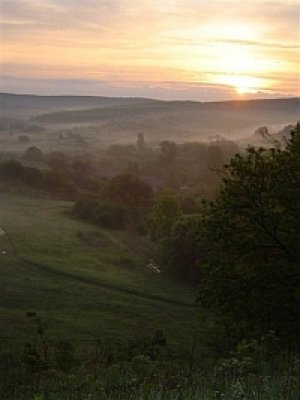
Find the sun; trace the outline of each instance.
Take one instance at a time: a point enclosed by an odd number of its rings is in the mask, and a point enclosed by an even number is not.
[[[235,90],[237,93],[237,94],[241,95],[249,93],[249,89],[250,90],[248,87],[239,86],[235,88]]]
[[[217,78],[217,83],[228,86],[232,87],[238,95],[251,94],[259,92],[263,86],[263,84],[262,79],[257,77],[245,75],[222,75]]]
[[[210,69],[214,71],[210,78],[211,83],[227,86],[231,88],[239,95],[258,93],[258,92],[263,90],[271,83],[264,78],[264,77],[273,65],[271,60],[260,57],[251,47],[238,44],[226,43],[219,43],[211,49],[214,61]]]

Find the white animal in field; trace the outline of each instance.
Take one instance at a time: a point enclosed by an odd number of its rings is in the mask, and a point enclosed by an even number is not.
[[[5,234],[4,230],[1,228],[0,229],[0,237],[3,237]],[[5,255],[7,252],[5,249],[1,249],[1,254]]]
[[[147,264],[147,267],[153,271],[153,272],[157,273],[161,273],[161,271],[159,267],[158,267],[153,260],[149,260],[151,261]]]

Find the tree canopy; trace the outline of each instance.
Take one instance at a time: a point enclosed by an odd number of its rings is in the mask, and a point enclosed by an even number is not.
[[[298,316],[300,305],[300,131],[300,123],[295,128],[285,148],[276,147],[269,149],[249,147],[245,155],[236,155],[224,169],[222,188],[215,201],[206,204],[206,210],[203,219],[203,235],[210,244],[208,251],[209,255],[205,263],[199,265],[202,276],[199,299],[201,303],[214,308],[221,313],[239,322],[241,326],[254,329],[275,329],[280,336],[296,337],[300,332],[300,322]]]

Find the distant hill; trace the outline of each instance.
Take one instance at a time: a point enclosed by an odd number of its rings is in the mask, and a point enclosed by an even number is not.
[[[197,102],[186,102],[174,101],[170,102],[156,101],[147,102],[141,101],[123,102],[116,103],[112,105],[106,104],[105,108],[97,108],[82,110],[61,111],[37,116],[36,119],[41,122],[68,122],[99,121],[124,118],[135,115],[136,117],[150,115],[159,115],[167,113],[170,114],[179,112],[188,117],[194,116],[196,120],[198,114],[207,117],[209,121],[211,116],[217,115],[225,117],[229,114],[236,119],[247,119],[252,120],[254,115],[261,120],[276,119],[276,122],[282,120],[282,118],[300,116],[300,98],[293,99],[260,100],[242,101],[214,102],[203,103]]]
[[[151,103],[155,100],[139,98],[121,98],[92,96],[45,96],[22,94],[0,93],[0,115],[10,117],[32,117],[41,113],[62,110],[68,110],[87,109],[97,107],[97,108],[106,107],[113,107],[124,104],[130,105],[142,102],[145,103]]]
[[[152,136],[173,136],[187,139],[200,136],[221,133],[226,135],[251,132],[261,125],[276,125],[294,123],[300,118],[300,99],[280,99],[276,100],[263,100],[207,103],[187,102],[158,102],[127,104],[120,104],[116,106],[103,108],[96,108],[83,110],[63,111],[39,115],[34,119],[40,123],[70,123],[74,124],[83,123],[103,124],[107,130],[114,133],[119,131],[128,132],[144,131]]]
[[[130,135],[139,131],[146,133],[149,138],[168,137],[185,140],[193,139],[197,140],[212,134],[222,134],[231,138],[244,137],[254,132],[257,127],[262,125],[279,126],[293,124],[300,119],[300,98],[240,101],[210,102],[205,103],[188,101],[163,101],[139,98],[119,98],[72,96],[43,96],[0,94],[0,105],[2,114],[31,117],[32,122],[47,125],[82,124],[99,126],[102,132],[111,135]]]

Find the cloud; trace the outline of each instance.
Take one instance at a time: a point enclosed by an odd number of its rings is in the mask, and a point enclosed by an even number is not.
[[[143,81],[137,82],[131,81],[123,82],[102,80],[84,79],[45,79],[17,78],[14,76],[3,76],[1,82],[3,92],[18,93],[58,95],[91,95],[135,97],[144,97],[161,99],[166,100],[177,100],[218,101],[232,99],[236,99],[236,95],[233,89],[224,85],[220,85],[193,83],[178,81],[154,83],[151,81]],[[247,98],[260,98],[281,97],[285,95],[281,93],[267,93],[262,92],[247,96]]]
[[[299,24],[299,11],[298,2],[290,1],[271,1],[262,0],[258,1],[214,0],[207,2],[207,0],[142,0],[138,2],[130,0],[2,0],[1,9],[2,33],[7,37],[19,37],[30,36],[34,33],[42,36],[46,30],[55,34],[58,30],[63,32],[72,31],[76,37],[77,33],[88,34],[107,32],[112,37],[124,36],[139,41],[147,36],[157,37],[163,40],[165,35],[169,34],[174,35],[178,32],[183,35],[197,30],[206,37],[206,33],[200,27],[207,25],[211,37],[224,22],[240,21],[240,25],[246,25],[259,26],[263,28],[267,37],[271,35],[273,40],[278,38],[280,43],[283,37],[296,41]]]
[[[295,77],[299,68],[299,12],[298,1],[286,0],[251,0],[243,2],[236,0],[132,0],[1,0],[0,16],[2,43],[2,74],[29,79],[56,79],[60,78],[67,79],[67,86],[71,91],[70,79],[84,77],[100,79],[104,82],[121,81],[124,90],[126,81],[137,90],[137,85],[131,82],[173,82],[171,90],[177,93],[175,87],[180,87],[179,82],[189,82],[197,85],[197,80],[211,74],[212,79],[225,64],[234,64],[226,59],[229,48],[234,57],[241,57],[255,68],[256,77],[277,74],[277,78],[272,78],[277,90],[290,89],[293,83],[287,83],[286,77],[292,76],[294,87],[294,93],[299,93],[299,81]],[[245,67],[241,64],[241,75]],[[72,83],[78,88],[82,84]],[[262,65],[264,70],[257,71]]]
[[[22,28],[26,31],[63,30],[69,30],[91,29],[94,27],[99,27],[100,24],[109,24],[111,19],[116,15],[116,8],[119,2],[114,0],[108,1],[95,1],[91,0],[79,1],[65,1],[33,0],[3,0],[1,6],[1,20],[3,20],[7,27],[11,24],[14,29],[15,21],[23,22]],[[22,33],[20,28],[18,32]]]

